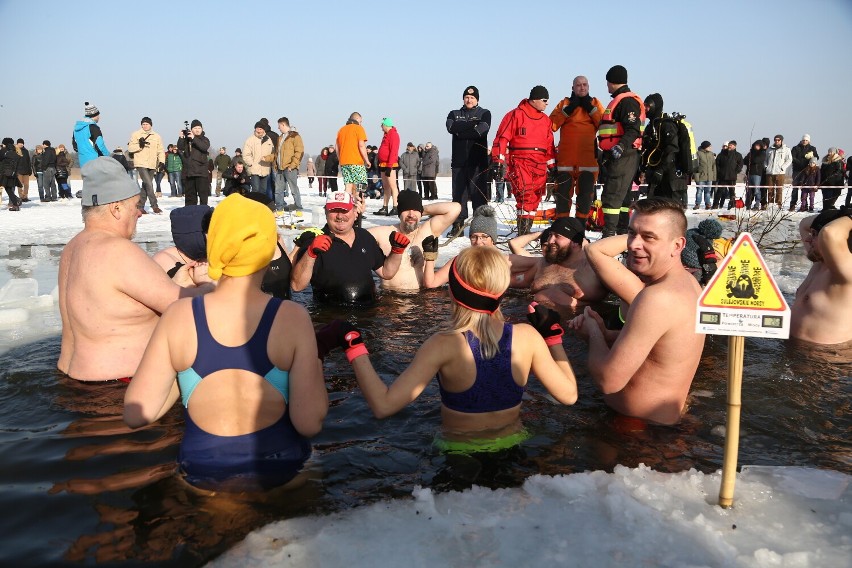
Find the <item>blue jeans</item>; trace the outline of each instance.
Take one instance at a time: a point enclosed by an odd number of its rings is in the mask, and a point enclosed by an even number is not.
[[[175,172],[168,172],[168,180],[171,187],[170,197],[177,197],[181,196],[183,192],[181,184],[181,171]]]
[[[710,208],[713,198],[713,189],[711,181],[700,181],[696,183],[696,188],[695,207],[697,208],[701,205],[702,197],[706,208]]]
[[[753,197],[755,205],[759,207],[762,202],[762,188],[760,187],[762,178],[762,176],[758,175],[748,175],[749,185],[749,189],[751,189],[753,193]],[[746,205],[748,206],[751,204],[747,203]]]
[[[261,176],[252,174],[250,177],[252,187],[252,191],[263,193],[266,193],[266,185],[268,176]]]

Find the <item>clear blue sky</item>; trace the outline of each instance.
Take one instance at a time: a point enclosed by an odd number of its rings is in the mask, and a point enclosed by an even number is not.
[[[619,63],[628,69],[630,87],[642,97],[657,91],[664,97],[666,110],[684,112],[693,124],[697,140],[710,140],[717,152],[722,141],[735,138],[744,152],[752,139],[782,133],[791,147],[807,132],[822,156],[829,145],[852,150],[852,125],[847,102],[852,93],[852,0],[824,0],[615,2],[395,1],[335,2],[244,1],[172,2],[69,2],[0,0],[0,20],[3,24],[5,88],[0,93],[0,136],[24,137],[29,148],[44,139],[69,145],[74,122],[83,115],[83,101],[95,103],[102,112],[101,126],[108,147],[124,146],[143,115],[150,116],[166,142],[174,142],[184,120],[201,119],[213,146],[241,147],[259,117],[287,116],[303,136],[309,155],[330,142],[351,111],[363,114],[370,143],[379,145],[381,117],[393,117],[404,143],[433,141],[449,158],[450,137],[443,124],[450,109],[460,107],[462,91],[470,83],[480,88],[480,104],[492,112],[494,125],[539,83],[550,90],[549,112],[569,92],[575,75],[588,76],[592,95],[608,101],[604,76],[609,67]]]

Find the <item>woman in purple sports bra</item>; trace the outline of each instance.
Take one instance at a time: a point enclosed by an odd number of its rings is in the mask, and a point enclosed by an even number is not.
[[[507,445],[491,443],[497,440],[519,440],[521,399],[532,371],[555,399],[564,404],[573,404],[577,398],[577,388],[574,374],[562,344],[563,331],[556,312],[531,303],[529,317],[530,323],[508,324],[499,309],[500,301],[509,284],[510,274],[506,257],[493,247],[472,247],[461,252],[453,262],[449,276],[449,289],[454,302],[449,329],[435,334],[425,341],[406,370],[389,386],[385,385],[373,368],[360,333],[347,322],[336,321],[319,331],[317,337],[321,356],[336,345],[343,347],[354,369],[358,383],[370,407],[378,419],[393,415],[419,396],[434,376],[438,377],[442,403],[442,450],[490,451]]]
[[[125,396],[124,421],[134,429],[160,419],[180,397],[185,408],[186,427],[178,458],[180,471],[188,482],[203,489],[249,491],[281,486],[294,479],[312,452],[308,438],[319,433],[329,405],[310,317],[301,305],[264,294],[260,287],[278,241],[274,215],[267,206],[234,193],[222,201],[213,211],[207,241],[208,276],[219,283],[213,293],[175,302],[163,313]]]

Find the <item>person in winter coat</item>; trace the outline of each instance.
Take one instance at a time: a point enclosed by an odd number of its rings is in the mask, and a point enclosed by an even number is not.
[[[223,176],[225,180],[223,191],[224,195],[228,196],[233,193],[237,193],[244,195],[252,191],[253,189],[251,181],[251,176],[242,159],[238,159],[232,166],[228,168]]]
[[[545,192],[548,170],[555,168],[555,150],[553,133],[549,116],[545,112],[549,97],[547,89],[540,84],[532,88],[528,98],[522,100],[517,107],[504,116],[495,136],[491,152],[493,164],[505,163],[507,168],[507,178],[511,183],[516,200],[518,235],[528,234],[532,226],[533,219]]]
[[[267,179],[271,172],[275,154],[275,146],[270,136],[266,133],[265,124],[259,121],[255,125],[254,132],[246,140],[243,147],[243,159],[252,177],[253,190],[259,192],[266,192]]]
[[[324,147],[318,155],[315,164],[319,196],[326,196],[327,179],[326,166],[329,152],[327,147]]]
[[[32,166],[32,173],[36,178],[38,191],[40,200],[44,201],[44,173],[42,164],[43,160],[44,146],[38,143],[32,156],[31,164]]]
[[[731,210],[734,206],[735,197],[735,188],[737,177],[743,167],[743,156],[736,150],[737,145],[736,141],[732,140],[724,145],[722,150],[716,158],[717,176],[718,184],[715,192],[713,206],[714,209],[724,207],[726,198],[728,200],[727,209]]]
[[[154,178],[161,165],[165,163],[165,151],[161,137],[152,128],[152,119],[146,116],[141,119],[139,128],[130,135],[128,146],[128,151],[134,154],[134,164],[142,184],[138,207],[145,213],[145,203],[147,198],[154,214],[159,214],[163,212],[158,205],[157,196],[153,184]]]
[[[312,189],[312,185],[316,176],[316,167],[313,158],[309,157],[306,166],[306,176],[308,180],[309,185],[309,189]]]
[[[746,176],[745,207],[748,209],[765,209],[763,202],[763,191],[762,182],[765,169],[765,157],[766,151],[762,140],[756,140],[753,144],[749,152],[744,158],[743,162],[746,169]]]
[[[85,101],[85,118],[76,122],[74,129],[72,141],[72,146],[77,153],[80,167],[92,159],[102,156],[109,156],[110,154],[106,146],[98,123],[100,119],[100,113],[97,107]]]
[[[73,198],[68,181],[70,174],[71,161],[64,145],[60,144],[57,148],[56,161],[56,182],[60,199],[69,199]]]
[[[328,147],[328,155],[326,159],[325,172],[327,183],[326,193],[338,191],[338,177],[340,165],[338,153],[337,153],[333,144]]]
[[[209,139],[205,136],[202,124],[198,119],[193,119],[188,135],[182,129],[177,144],[183,163],[183,171],[187,173],[184,188],[185,205],[207,204],[210,192],[209,173],[207,168],[208,152],[210,145]]]
[[[282,211],[288,208],[284,200],[288,193],[288,189],[294,200],[293,204],[288,209],[293,210],[302,210],[302,204],[298,181],[299,168],[304,154],[304,144],[302,138],[294,127],[292,129],[288,117],[280,117],[277,122],[280,133],[275,151],[274,165],[275,171],[275,192],[274,199],[276,211]]]
[[[383,206],[375,214],[384,214],[391,216],[397,215],[397,202],[398,190],[396,173],[399,169],[399,159],[400,138],[391,118],[382,119],[381,128],[384,134],[376,155],[377,164],[381,177],[383,192]],[[392,209],[388,210],[388,203],[392,203]]]
[[[677,159],[679,151],[679,138],[677,124],[663,112],[664,100],[658,92],[645,97],[644,104],[648,124],[643,132],[641,169],[646,175],[649,197],[664,197],[673,199],[685,207],[688,201],[686,177],[679,170]]]
[[[417,191],[417,177],[420,167],[420,157],[413,143],[409,142],[406,147],[406,150],[399,158],[400,165],[402,172],[404,184],[404,190],[408,190]]]
[[[435,182],[439,166],[439,155],[438,148],[428,141],[424,147],[424,152],[421,161],[421,173],[424,184],[424,199],[433,200],[437,199],[437,186]]]
[[[223,177],[228,168],[232,165],[231,161],[231,157],[227,155],[225,147],[220,147],[218,153],[218,154],[214,160],[214,168],[215,166],[214,175],[216,180],[215,189],[215,195],[220,197],[222,185],[224,181]]]
[[[20,150],[21,156],[17,169],[17,175],[20,184],[19,195],[22,202],[28,202],[29,179],[32,169],[30,153],[25,146],[25,143],[23,139],[19,138],[16,143],[17,148]]]
[[[166,169],[171,190],[171,197],[178,197],[183,195],[183,191],[181,179],[181,173],[183,169],[183,161],[179,153],[177,145],[169,144],[166,156]],[[221,178],[217,184],[217,197],[220,193],[220,188]],[[230,158],[226,156],[228,164],[230,162]]]
[[[48,202],[57,201],[56,182],[55,178],[57,162],[56,161],[57,158],[55,150],[48,139],[43,141],[44,154],[42,160],[45,198],[41,201]]]
[[[810,160],[814,158],[819,159],[818,150],[810,144],[810,134],[804,134],[800,143],[795,146],[791,149],[792,165],[792,172],[793,184],[789,211],[795,211],[799,195],[799,187],[800,185],[797,181],[799,174],[809,166]]]
[[[699,210],[702,200],[704,200],[705,209],[711,209],[713,190],[713,182],[717,179],[716,158],[716,154],[712,151],[712,147],[710,141],[703,141],[700,146],[697,153],[698,157],[698,170],[695,174],[696,189],[696,193],[694,210]]]
[[[823,209],[831,209],[835,208],[835,203],[841,194],[844,182],[843,161],[836,148],[833,147],[828,149],[828,153],[824,158],[820,168],[820,181],[819,185],[822,191],[823,199]]]
[[[820,186],[821,178],[821,173],[819,161],[815,156],[810,161],[809,166],[800,172],[794,180],[794,185],[799,185],[801,188],[801,205],[799,212],[814,212],[814,201],[816,189]]]
[[[21,153],[19,149],[12,138],[4,138],[0,147],[0,183],[5,190],[9,198],[8,211],[19,211],[21,202],[19,197],[15,193],[16,187],[20,183],[17,176],[18,165],[21,159]]]
[[[786,171],[792,163],[792,157],[790,149],[783,143],[784,137],[778,133],[774,138],[774,144],[767,149],[766,159],[767,191],[767,196],[768,202],[773,202],[780,208],[783,198],[783,189],[786,175]]]

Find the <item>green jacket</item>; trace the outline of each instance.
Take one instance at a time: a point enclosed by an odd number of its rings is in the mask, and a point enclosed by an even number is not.
[[[170,152],[166,154],[166,171],[170,173],[177,172],[181,172],[183,167],[183,162],[179,154]]]

